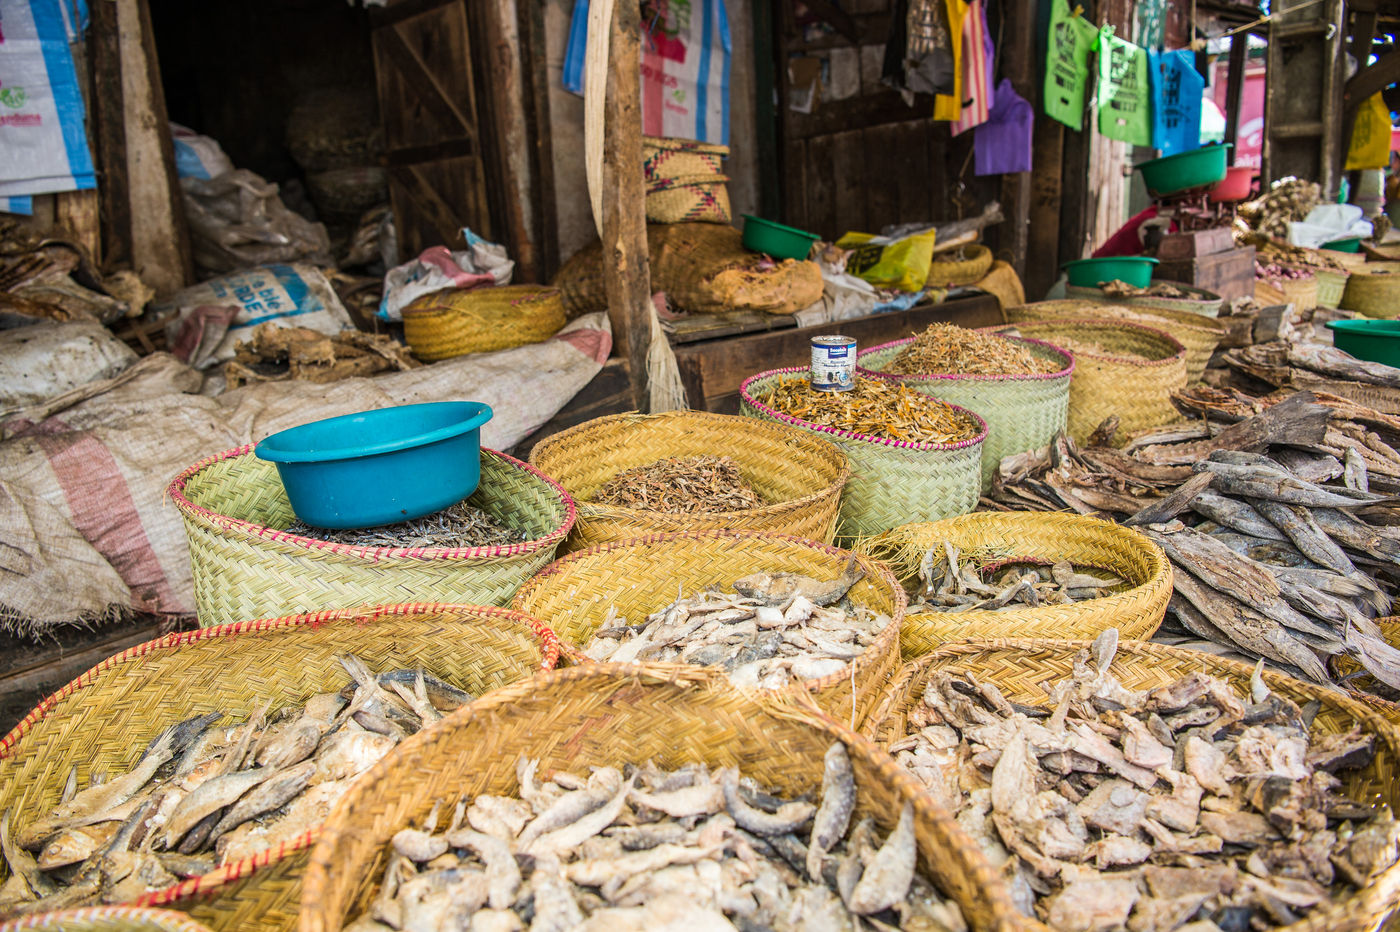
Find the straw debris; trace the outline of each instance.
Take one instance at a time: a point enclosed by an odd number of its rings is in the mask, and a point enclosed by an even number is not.
[[[782,377],[768,392],[756,396],[756,400],[778,411],[812,423],[896,441],[943,444],[970,440],[982,431],[972,415],[900,384],[880,379],[857,378],[855,388],[844,392],[813,391],[805,376]]]
[[[676,514],[719,513],[755,509],[765,504],[762,499],[741,474],[738,465],[729,457],[701,455],[689,457],[671,457],[621,472],[602,486],[591,500],[598,504]]]

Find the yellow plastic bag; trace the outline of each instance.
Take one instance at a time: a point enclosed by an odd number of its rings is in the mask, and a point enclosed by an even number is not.
[[[849,232],[834,244],[839,248],[853,250],[847,260],[846,271],[878,287],[913,292],[921,291],[926,281],[932,258],[935,236],[933,230],[901,239],[891,243],[863,245],[876,237],[872,234]]]
[[[1391,140],[1391,127],[1389,110],[1384,103],[1382,96],[1379,92],[1363,103],[1358,112],[1347,155],[1345,170],[1381,169],[1388,166]]]

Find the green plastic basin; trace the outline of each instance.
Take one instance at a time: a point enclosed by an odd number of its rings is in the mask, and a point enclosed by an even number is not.
[[[812,245],[819,239],[818,235],[750,215],[744,214],[745,222],[742,241],[743,246],[751,251],[764,253],[776,259],[791,259],[806,260]]]
[[[1204,146],[1200,148],[1144,162],[1137,166],[1150,193],[1156,196],[1169,195],[1217,184],[1226,178],[1229,144]]]
[[[1359,359],[1400,368],[1400,320],[1333,320],[1325,325],[1333,331],[1333,339],[1335,347]]]
[[[1104,283],[1119,280],[1140,289],[1150,286],[1153,268],[1158,262],[1156,258],[1120,256],[1077,260],[1063,265],[1068,274],[1068,283],[1073,286],[1096,287]]]
[[[1360,251],[1361,237],[1357,236],[1330,241],[1322,244],[1321,248],[1326,249],[1349,253],[1356,253]]]

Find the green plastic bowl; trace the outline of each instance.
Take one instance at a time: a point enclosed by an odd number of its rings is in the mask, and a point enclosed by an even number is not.
[[[1330,321],[1326,325],[1333,333],[1335,347],[1359,359],[1400,368],[1400,320],[1357,319]]]
[[[1361,237],[1357,236],[1330,241],[1322,244],[1320,248],[1349,253],[1356,253],[1360,251]]]
[[[1155,196],[1163,196],[1215,185],[1226,178],[1229,144],[1204,146],[1200,148],[1144,162],[1135,167],[1141,172],[1147,189]]]
[[[1158,262],[1155,257],[1114,257],[1083,259],[1067,263],[1062,267],[1068,272],[1068,283],[1073,286],[1096,287],[1104,283],[1119,280],[1137,288],[1146,288],[1150,285],[1153,268]]]
[[[776,259],[791,259],[806,260],[812,245],[819,239],[818,235],[746,214],[742,242],[743,246],[751,251],[764,253]]]

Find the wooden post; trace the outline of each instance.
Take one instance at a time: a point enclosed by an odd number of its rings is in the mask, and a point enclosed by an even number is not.
[[[1239,33],[1231,37],[1228,63],[1226,101],[1226,125],[1224,141],[1232,145],[1227,155],[1230,165],[1234,165],[1238,154],[1238,136],[1243,94],[1246,77],[1248,43],[1249,33]]]
[[[624,0],[615,5],[611,26],[604,125],[602,217],[603,273],[615,345],[620,346],[627,361],[633,404],[638,411],[648,410],[646,359],[650,336],[651,293],[644,197],[640,95],[640,41],[638,4]]]
[[[1014,4],[1007,4],[1004,15],[1004,27],[1007,33],[1002,59],[1002,75],[1011,81],[1018,94],[1032,104],[1038,124],[1046,119],[1038,106],[1039,96],[1034,73],[1036,60],[1035,45],[1036,3],[1032,0],[1019,0]],[[1033,173],[1015,173],[1002,176],[1001,202],[1007,218],[999,236],[999,251],[1008,251],[1011,256],[1011,264],[1019,276],[1025,277],[1029,240]],[[1041,166],[1033,165],[1034,172],[1039,172]]]

